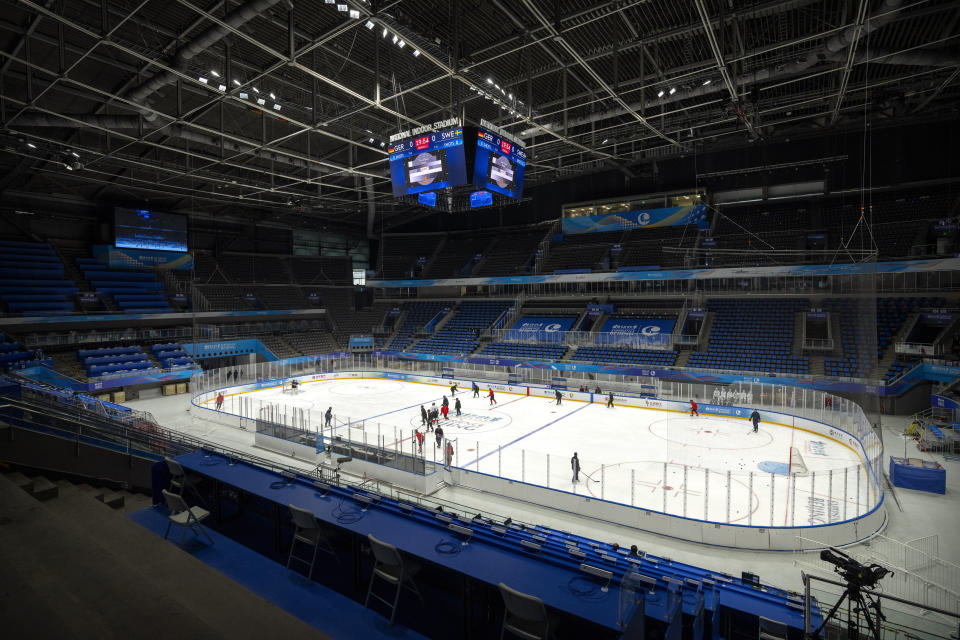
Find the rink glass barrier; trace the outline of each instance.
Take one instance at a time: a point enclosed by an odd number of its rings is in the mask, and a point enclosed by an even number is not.
[[[448,461],[448,441],[437,447],[428,432],[421,450],[409,424],[337,414],[327,426],[322,412],[258,399],[242,392],[279,387],[291,377],[304,382],[323,378],[374,377],[414,380],[448,386],[455,380],[466,391],[474,379],[486,390],[553,398],[556,371],[464,364],[451,368],[440,363],[382,358],[364,354],[329,354],[206,371],[195,376],[193,404],[196,417],[256,431],[259,445],[319,464],[345,454],[411,475],[431,476],[441,469],[444,476],[399,484],[431,492],[439,481],[496,492],[498,479],[527,488],[531,502],[545,499],[540,489],[569,494],[580,500],[608,502],[698,522],[760,529],[827,527],[873,516],[872,523],[881,520],[883,446],[867,416],[855,402],[816,390],[767,384],[714,385],[635,377],[594,375],[590,379],[563,372],[568,389],[602,387],[603,395],[564,390],[564,401],[606,403],[606,393],[615,393],[615,404],[663,411],[678,418],[689,414],[689,398],[697,398],[701,414],[743,420],[745,437],[751,427],[747,417],[757,407],[764,421],[807,431],[851,450],[859,462],[845,467],[825,468],[814,452],[800,452],[808,471],[786,464],[772,471],[738,471],[664,462],[598,465],[582,460],[581,482],[573,485],[569,456],[486,442],[461,435],[449,439],[453,454]],[[731,404],[713,404],[714,391],[725,391]],[[221,411],[215,411],[215,398],[221,389],[226,395]],[[850,533],[860,539],[880,528],[871,524],[869,532]],[[547,504],[558,496],[546,494]],[[227,371],[240,373],[227,379]]]

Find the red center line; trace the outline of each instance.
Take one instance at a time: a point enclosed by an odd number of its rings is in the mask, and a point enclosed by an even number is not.
[[[498,403],[492,407],[489,407],[488,410],[495,410],[503,406],[505,406],[514,402],[522,400],[527,398],[529,396],[522,396],[516,399],[503,403],[502,405]]]

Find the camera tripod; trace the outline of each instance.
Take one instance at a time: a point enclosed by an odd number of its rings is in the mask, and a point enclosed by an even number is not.
[[[813,633],[812,637],[820,639],[821,633],[828,623],[835,615],[845,600],[848,600],[848,616],[847,639],[854,640],[859,638],[859,631],[853,624],[849,609],[851,604],[857,605],[853,609],[854,613],[862,614],[874,640],[880,640],[879,622],[886,619],[881,610],[880,601],[872,598],[868,595],[861,592],[859,585],[848,584],[846,589],[826,616],[818,629]]]

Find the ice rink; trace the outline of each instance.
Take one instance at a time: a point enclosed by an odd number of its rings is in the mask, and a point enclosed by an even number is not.
[[[455,447],[452,466],[686,517],[754,526],[806,526],[846,520],[864,512],[875,500],[862,463],[852,449],[836,440],[791,426],[762,421],[756,434],[747,420],[713,416],[691,417],[685,412],[618,405],[607,409],[604,402],[589,403],[565,398],[560,406],[552,399],[496,391],[497,405],[491,405],[486,395],[488,387],[482,384],[480,398],[462,386],[454,398],[448,387],[437,384],[376,378],[308,380],[295,395],[277,388],[225,393],[224,412],[252,415],[266,407],[297,418],[313,430],[319,429],[326,408],[333,408],[335,433],[441,461],[443,449],[435,442],[434,433],[426,433],[422,452],[417,452],[414,430],[421,427],[420,406],[440,405],[445,394],[451,403],[450,419],[440,421],[445,435]],[[574,482],[570,460],[576,451],[581,467],[579,482]],[[462,416],[456,416],[453,408],[455,398],[462,402]],[[791,451],[799,452],[801,460],[793,461]],[[795,475],[805,465],[810,473]],[[212,409],[212,399],[200,405]]]

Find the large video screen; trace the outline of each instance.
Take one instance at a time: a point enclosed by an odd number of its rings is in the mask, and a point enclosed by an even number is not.
[[[514,198],[521,198],[527,156],[523,148],[483,128],[479,128],[473,180],[474,185]]]
[[[467,183],[465,154],[463,142],[463,129],[458,127],[430,133],[401,141],[390,147],[389,156],[393,190],[394,196],[400,196],[441,189]]]
[[[116,207],[114,221],[115,237],[115,247],[135,249],[184,252],[188,252],[188,233],[186,216],[182,215]]]

